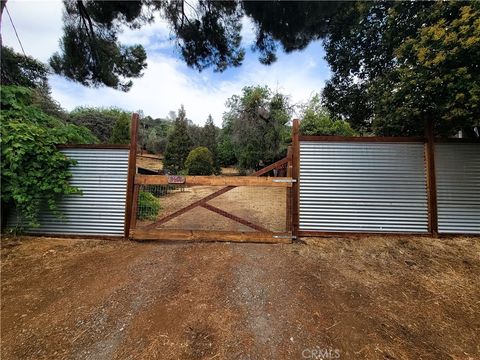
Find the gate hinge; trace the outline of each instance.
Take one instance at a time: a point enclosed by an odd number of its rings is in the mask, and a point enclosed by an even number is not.
[[[280,183],[296,183],[297,180],[295,179],[274,179],[271,181],[275,182]]]

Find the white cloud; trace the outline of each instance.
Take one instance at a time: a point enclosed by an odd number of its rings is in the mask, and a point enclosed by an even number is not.
[[[308,59],[293,61],[285,57],[270,67],[260,65],[256,59],[252,59],[242,66],[234,77],[228,80],[221,80],[221,75],[197,73],[188,68],[180,60],[164,55],[149,55],[148,66],[143,77],[134,81],[134,85],[128,93],[124,93],[106,88],[95,89],[87,88],[58,77],[52,78],[53,95],[64,106],[69,109],[79,105],[100,106],[116,106],[130,110],[142,109],[144,113],[156,117],[164,117],[171,110],[177,110],[182,103],[187,111],[187,116],[199,124],[203,124],[209,114],[212,114],[217,125],[220,125],[225,102],[231,95],[240,93],[242,87],[252,85],[266,85],[285,94],[290,95],[293,102],[298,103],[307,99],[314,93],[322,89],[324,80],[314,75],[308,66]]]
[[[253,85],[267,85],[273,89],[289,95],[294,103],[305,101],[314,93],[322,89],[325,79],[329,77],[328,69],[321,58],[323,53],[319,44],[313,44],[304,52],[298,52],[287,55],[280,54],[278,61],[270,66],[260,65],[255,54],[247,53],[247,58],[240,68],[227,70],[223,75],[208,70],[200,73],[189,68],[179,59],[171,45],[169,30],[167,24],[162,21],[157,21],[138,30],[127,30],[118,37],[127,44],[142,43],[148,51],[148,66],[142,78],[134,79],[134,85],[129,92],[125,93],[107,88],[87,88],[57,76],[50,77],[53,96],[69,111],[77,106],[116,106],[129,110],[143,110],[145,114],[155,117],[165,117],[170,110],[177,110],[182,103],[187,111],[187,116],[198,124],[203,124],[209,114],[213,115],[216,124],[220,126],[225,102],[231,95],[240,93],[242,87]],[[58,48],[58,40],[61,35],[61,20],[62,4],[58,2],[24,2],[10,0],[8,4],[27,53],[44,61]],[[244,21],[245,45],[251,43],[253,36],[250,21]],[[6,27],[2,31],[5,43],[14,46],[14,40]],[[2,27],[7,22],[3,18]]]
[[[173,42],[171,39],[169,26],[166,21],[161,18],[157,13],[153,22],[148,24],[137,30],[127,30],[121,33],[118,38],[121,43],[128,45],[142,44],[148,52],[164,49],[172,46]]]
[[[62,17],[63,5],[61,1],[31,1],[9,0],[6,5],[11,15],[26,54],[34,57],[45,63],[53,53],[59,49],[59,41],[62,31]],[[2,17],[2,40],[4,44],[14,48],[19,53],[21,50],[15,35],[14,31],[5,11]]]

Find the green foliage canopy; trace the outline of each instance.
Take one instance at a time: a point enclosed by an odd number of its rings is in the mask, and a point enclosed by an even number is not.
[[[459,130],[471,130],[478,120],[477,94],[479,86],[478,73],[478,23],[480,2],[428,2],[408,1],[386,2],[300,2],[278,1],[266,2],[238,1],[224,2],[207,0],[194,3],[170,0],[159,2],[148,0],[133,2],[108,2],[88,0],[66,0],[61,52],[52,57],[51,64],[56,72],[87,85],[103,85],[129,90],[131,83],[130,78],[140,77],[145,65],[145,53],[140,45],[126,47],[119,43],[118,34],[125,27],[138,28],[154,20],[154,14],[159,14],[170,26],[182,58],[190,66],[199,70],[211,67],[218,71],[241,65],[245,53],[241,43],[241,22],[247,16],[253,24],[256,35],[252,49],[259,52],[261,63],[268,64],[274,63],[279,47],[288,52],[304,49],[311,41],[324,40],[327,60],[334,74],[323,90],[324,104],[335,118],[347,120],[355,130],[364,134],[393,135],[420,135],[424,121],[435,121],[437,134],[448,136]]]
[[[237,164],[237,158],[236,158],[234,146],[232,142],[230,134],[231,134],[231,129],[225,127],[221,129],[218,139],[218,159],[219,165],[227,167],[227,166],[231,166]]]
[[[326,57],[334,74],[327,83],[323,93],[325,105],[335,117],[348,120],[354,129],[367,133],[372,132],[378,135],[422,135],[425,121],[434,122],[437,135],[449,136],[461,129],[471,131],[479,120],[478,93],[480,83],[478,59],[480,55],[480,2],[396,2],[351,2],[342,4],[343,9],[330,22],[329,35],[325,43]]]
[[[47,75],[48,77],[48,70],[46,66],[37,60],[29,56],[26,57],[22,54],[16,53],[11,47],[1,46],[1,66],[0,70],[1,76],[1,85],[16,85],[31,88],[48,88]]]
[[[356,135],[356,132],[351,128],[349,123],[343,120],[336,120],[331,117],[328,111],[322,107],[321,100],[318,94],[309,99],[311,100],[303,107],[300,125],[300,133],[303,135],[327,135],[350,136]]]
[[[173,122],[167,119],[163,119],[159,118],[155,119],[149,116],[145,116],[140,119],[140,122],[138,138],[138,142],[141,150],[145,150],[152,153],[159,154],[164,154],[166,147],[168,134],[173,126]]]
[[[133,84],[130,78],[139,78],[146,67],[146,52],[141,45],[126,46],[118,43],[117,33],[122,25],[129,25],[135,27],[135,19],[141,16],[141,2],[133,1],[126,2],[100,1],[83,1],[65,0],[64,23],[64,33],[60,42],[61,51],[54,54],[50,60],[50,65],[56,73],[86,85],[95,87],[100,85],[104,85],[127,92]]]
[[[212,157],[215,170],[216,173],[219,173],[220,169],[218,159],[218,128],[214,124],[213,119],[211,115],[209,115],[205,124],[202,129],[202,135],[200,145],[206,147],[210,152]]]
[[[130,117],[128,113],[122,113],[116,120],[113,126],[112,130],[112,134],[110,139],[110,143],[115,144],[126,144],[130,142]]]
[[[241,95],[235,95],[227,100],[227,111],[223,117],[224,127],[231,140],[239,166],[243,169],[253,169],[261,161],[267,163],[272,162],[285,155],[287,142],[290,135],[287,125],[292,114],[292,110],[287,97],[279,93],[274,93],[267,87],[244,87]]]
[[[64,195],[73,194],[78,194],[80,190],[68,184],[71,177],[69,167],[75,164],[56,148],[56,144],[73,143],[93,143],[98,141],[88,129],[71,124],[65,124],[53,117],[48,115],[32,104],[33,90],[24,87],[14,86],[1,86],[1,105],[0,116],[2,125],[0,142],[2,158],[1,167],[1,176],[2,184],[1,193],[2,211],[12,206],[16,208],[18,214],[29,224],[33,226],[38,225],[38,215],[44,204],[55,214],[60,215],[57,204]]]
[[[69,113],[68,122],[81,126],[85,126],[99,139],[101,143],[108,143],[112,135],[112,132],[114,125],[119,118],[125,116],[126,113],[128,118],[129,114],[122,110],[115,108],[106,108],[84,107],[77,107]]]
[[[465,135],[475,136],[472,127],[480,125],[480,3],[474,2],[470,5],[464,3],[456,5],[438,4],[429,11],[428,18],[431,22],[428,26],[422,26],[417,32],[415,36],[409,37],[396,49],[395,53],[400,64],[385,76],[372,82],[370,93],[377,99],[374,108],[375,115],[372,126],[375,133],[387,135],[400,133],[405,134],[422,134],[424,121],[433,121],[437,135],[450,136],[463,129]],[[393,19],[396,15],[395,8],[389,14]]]
[[[137,1],[124,1],[64,0],[65,10],[63,18],[64,24],[64,32],[61,41],[61,51],[53,55],[50,62],[55,72],[86,85],[95,86],[103,85],[127,91],[133,85],[129,79],[139,77],[146,66],[146,56],[144,48],[140,45],[126,46],[119,43],[118,34],[125,28],[136,29],[154,21],[156,13],[168,23],[173,35],[180,55],[188,66],[200,70],[211,67],[216,71],[223,71],[230,67],[236,67],[242,64],[245,54],[241,38],[242,21],[245,16],[250,18],[255,27],[256,37],[251,48],[259,52],[261,63],[270,64],[276,60],[276,50],[280,45],[287,52],[304,49],[311,41],[324,37],[327,33],[329,20],[341,6],[335,2],[295,2],[277,1],[273,2],[229,1],[217,1],[209,0],[194,2],[172,0],[160,1],[145,0]]]
[[[172,173],[177,174],[184,169],[184,163],[193,145],[188,133],[188,126],[185,109],[182,106],[175,121],[172,131],[169,135],[164,158],[164,168]]]

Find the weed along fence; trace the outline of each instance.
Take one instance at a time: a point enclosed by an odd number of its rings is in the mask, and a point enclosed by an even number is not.
[[[429,131],[426,138],[307,136],[299,135],[299,121],[293,121],[293,138],[286,157],[248,176],[172,176],[136,174],[138,115],[132,116],[131,145],[95,145],[67,146],[60,148],[63,153],[78,162],[71,170],[73,175],[71,183],[82,190],[82,195],[66,196],[59,205],[64,218],[59,219],[46,210],[40,216],[41,227],[25,229],[30,233],[49,234],[111,236],[130,238],[136,240],[196,240],[270,242],[289,242],[296,237],[352,233],[480,234],[480,142],[457,139],[435,141]],[[18,225],[19,220],[14,216],[9,219],[9,227]],[[279,169],[284,177],[266,176]]]

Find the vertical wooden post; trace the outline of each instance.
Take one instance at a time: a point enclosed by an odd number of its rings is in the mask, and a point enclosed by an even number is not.
[[[292,179],[297,180],[293,183],[292,190],[292,233],[298,240],[299,224],[299,186],[300,164],[300,153],[299,130],[299,122],[298,118],[293,120],[292,137]]]
[[[428,231],[434,236],[438,235],[438,222],[437,199],[436,183],[435,164],[435,155],[434,153],[435,149],[434,142],[434,130],[433,121],[425,121],[425,135],[426,139],[425,146],[425,157],[427,188],[428,214]]]
[[[286,189],[286,231],[291,233],[292,229],[292,188],[288,187]],[[287,153],[287,160],[288,158],[286,176],[290,178],[292,177],[292,146],[288,146]]]
[[[138,206],[138,199],[140,187],[140,185],[136,184],[134,184],[134,188],[132,200],[131,220],[130,221],[129,232],[136,227],[137,216]]]
[[[128,240],[131,223],[134,194],[136,167],[137,145],[137,139],[139,120],[139,115],[133,112],[131,121],[130,142],[129,154],[128,167],[127,184],[126,203],[125,209],[124,236]]]

